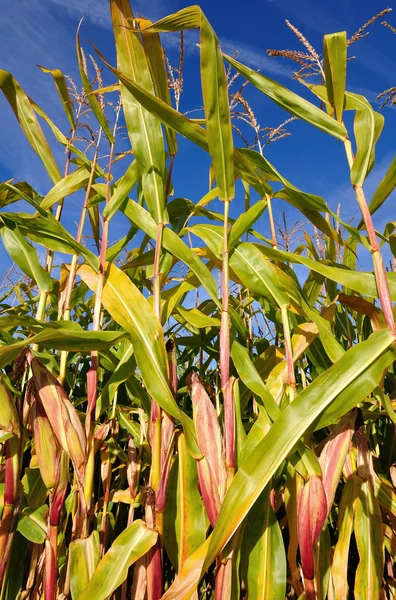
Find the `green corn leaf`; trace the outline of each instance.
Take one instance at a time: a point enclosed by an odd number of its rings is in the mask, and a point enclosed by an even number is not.
[[[68,254],[78,254],[84,257],[87,262],[96,270],[98,267],[98,258],[89,250],[84,246],[76,242],[72,235],[49,213],[44,216],[38,217],[23,213],[6,213],[2,212],[2,217],[12,220],[17,226],[22,235],[28,237],[36,243],[43,245],[47,248]]]
[[[326,600],[327,597],[330,579],[331,555],[330,556],[331,548],[331,543],[329,529],[326,525],[321,533],[314,549],[315,571],[315,581],[317,592],[317,600]]]
[[[384,564],[384,543],[382,523],[382,513],[377,499],[371,491],[369,481],[362,480],[358,492],[355,504],[354,521],[354,530],[357,548],[359,555],[359,564],[356,573],[354,592],[356,600],[369,600],[380,597]]]
[[[351,181],[352,185],[363,185],[365,179],[370,172],[374,164],[375,156],[375,145],[383,128],[384,120],[384,116],[373,110],[366,98],[361,95],[349,92],[345,92],[346,100],[345,110],[355,110],[354,127],[354,132],[356,143],[356,152],[351,171]]]
[[[61,70],[57,69],[48,69],[42,66],[38,65],[42,72],[51,74],[54,80],[55,85],[64,108],[65,112],[70,124],[72,130],[76,129],[75,128],[75,122],[74,118],[73,105],[70,98],[66,81],[64,75]]]
[[[297,395],[293,402],[284,409],[276,420],[263,440],[257,444],[240,466],[227,492],[213,532],[210,537],[209,547],[203,560],[203,546],[186,562],[183,576],[177,578],[163,599],[177,598],[176,592],[181,588],[186,593],[194,590],[202,573],[206,570],[240,525],[263,490],[279,466],[303,434],[319,416],[327,406],[360,377],[368,367],[377,361],[383,362],[383,355],[392,343],[392,338],[387,331],[373,333],[368,340],[357,345],[346,352],[340,360]],[[194,575],[188,575],[188,567],[194,568]],[[198,564],[202,566],[198,574]],[[183,587],[188,583],[188,588]]]
[[[162,329],[150,305],[128,276],[114,265],[108,265],[106,271],[106,280],[103,290],[102,302],[115,321],[125,329],[131,337],[135,353],[136,361],[148,391],[154,400],[169,414],[180,420],[184,427],[188,445],[190,451],[199,456],[199,451],[195,446],[195,436],[191,420],[179,407],[176,403],[169,387],[167,378],[168,374],[167,358]],[[81,277],[90,288],[95,292],[97,284],[97,277],[94,271],[87,266],[81,266],[78,272]]]
[[[216,283],[208,268],[183,241],[171,229],[167,228],[163,231],[163,247],[169,252],[187,265],[198,278],[209,295],[211,299],[219,305]],[[136,202],[129,200],[122,209],[125,215],[142,230],[154,240],[156,237],[156,223],[148,212]]]
[[[139,19],[140,30],[142,31],[142,40],[156,94],[162,100],[171,106],[172,104],[168,82],[168,76],[165,64],[164,53],[159,34],[148,31],[152,24],[152,22],[146,19]],[[169,127],[165,127],[168,148],[168,152],[171,156],[177,154],[177,143],[175,131]]]
[[[79,35],[82,20],[81,20],[77,29],[76,36],[76,50],[80,75],[84,90],[91,108],[98,122],[110,143],[114,143],[114,137],[111,131],[105,115],[98,99],[92,92],[93,90],[87,74],[84,69],[83,58]]]
[[[243,533],[242,544],[242,568],[246,575],[246,581],[248,597],[257,600],[284,600],[286,592],[286,577],[287,573],[285,549],[280,528],[270,502],[270,485],[267,486],[255,503],[248,515]]]
[[[70,543],[69,549],[70,571],[70,591],[73,600],[78,599],[87,587],[100,560],[99,547],[99,535],[97,531],[93,531],[89,537],[75,540]]]
[[[255,245],[265,256],[275,261],[277,260],[303,264],[313,271],[325,277],[357,292],[374,298],[378,296],[374,275],[370,273],[353,271],[342,266],[329,265],[327,261],[316,261],[306,257],[289,252],[285,252],[281,250],[272,248],[262,245]],[[388,272],[387,276],[392,299],[396,301],[396,280],[392,274]]]
[[[31,542],[38,544],[42,544],[46,540],[47,531],[48,505],[44,505],[33,511],[31,508],[25,508],[19,516],[17,530],[27,539]]]
[[[152,94],[143,87],[120,71],[111,66],[98,49],[94,46],[96,52],[101,59],[107,66],[117,77],[125,87],[143,107],[165,125],[172,127],[176,131],[192,141],[207,152],[209,152],[209,147],[206,130],[202,127],[174,109],[166,103]],[[260,195],[271,194],[272,189],[263,178],[258,175],[254,166],[250,163],[249,159],[236,149],[234,149],[234,161],[236,172],[240,172],[244,179],[254,187]]]
[[[1,236],[5,247],[10,256],[23,272],[36,282],[41,292],[50,292],[52,289],[52,281],[47,271],[40,264],[35,248],[28,243],[17,226],[9,227],[6,225],[1,230]]]
[[[164,516],[164,541],[165,547],[175,569],[179,570],[187,558],[205,542],[207,525],[204,506],[198,488],[198,480],[196,462],[186,450],[185,436],[181,433],[178,438],[178,452],[170,473],[167,488],[166,510]]]
[[[192,6],[181,10],[153,24],[148,30],[161,32],[195,28],[200,28],[200,53],[201,81],[204,106],[207,137],[210,153],[213,163],[220,199],[225,200],[231,200],[234,196],[234,171],[232,134],[227,83],[223,60],[218,39],[209,22],[199,6]]]
[[[371,335],[369,340],[352,348],[334,365],[299,394],[291,404],[284,409],[273,425],[263,441],[258,444],[240,467],[226,495],[212,538],[205,564],[210,564],[212,559],[229,539],[238,526],[277,468],[299,438],[332,401],[364,373],[367,368],[377,361],[383,362],[383,355],[391,344],[391,337],[386,330]],[[238,506],[234,517],[232,506]],[[237,494],[238,504],[234,503]],[[323,395],[324,386],[327,394]]]
[[[274,198],[281,198],[296,208],[310,220],[315,226],[332,239],[343,245],[345,244],[343,239],[319,212],[325,212],[330,214],[348,231],[363,244],[364,240],[356,229],[346,223],[335,213],[331,209],[321,197],[314,194],[307,193],[300,190],[290,182],[263,156],[259,152],[244,148],[239,150],[239,153],[249,159],[250,163],[254,164],[261,174],[270,181],[277,181],[282,182],[285,188],[275,192]]]
[[[109,379],[103,388],[97,400],[96,411],[97,418],[110,406],[119,386],[130,377],[131,373],[136,369],[136,360],[133,353],[133,348],[131,344],[127,343],[125,350],[118,363],[115,369],[112,373]]]
[[[326,79],[326,84],[329,101],[334,108],[336,117],[338,122],[342,124],[342,116],[345,96],[346,74],[347,52],[347,42],[346,31],[324,35],[324,68]]]
[[[158,535],[156,531],[149,529],[145,523],[140,520],[136,520],[123,531],[115,540],[110,548],[103,557],[94,571],[92,577],[89,582],[78,596],[76,600],[104,600],[110,596],[116,588],[120,586],[127,577],[129,567],[142,556],[147,553],[155,543]]]
[[[254,365],[249,356],[248,350],[236,341],[234,341],[231,348],[231,357],[240,378],[247,387],[257,396],[262,399],[262,403],[271,419],[274,421],[280,413],[280,409],[279,408]]]
[[[168,217],[165,202],[165,155],[163,135],[160,123],[139,103],[120,79],[121,96],[128,134],[141,175],[143,192],[148,209],[156,222],[168,223]],[[116,43],[118,69],[128,78],[135,81],[151,94],[154,90],[146,55],[138,32],[134,32],[130,30],[133,14],[128,0],[110,0],[113,29]]]
[[[178,313],[182,316],[185,321],[194,327],[198,329],[209,327],[220,327],[220,319],[213,317],[207,315],[201,311],[197,309],[191,309],[187,310],[179,307],[177,309]]]
[[[53,188],[49,191],[43,199],[40,205],[43,210],[47,210],[60,201],[84,187],[88,182],[90,177],[90,173],[84,165],[66,176],[55,184]]]
[[[110,221],[112,218],[120,208],[122,204],[127,197],[129,193],[136,184],[140,175],[138,164],[136,160],[134,160],[127,169],[121,179],[116,183],[112,192],[110,201],[104,209],[104,216]]]
[[[82,151],[72,144],[71,144],[69,140],[59,129],[55,124],[33,100],[30,97],[29,100],[34,110],[47,124],[50,128],[56,140],[65,147],[65,149],[73,154],[78,157],[81,162],[86,165],[90,172],[92,168],[92,162]],[[95,166],[95,171],[98,176],[105,178],[106,174],[97,162]]]
[[[102,331],[98,332],[90,331],[73,331],[68,328],[60,327],[56,329],[49,328],[21,341],[0,346],[0,366],[3,367],[8,364],[20,353],[21,349],[34,343],[39,344],[44,347],[51,349],[65,350],[77,352],[84,352],[88,353],[93,350],[98,350],[106,349],[125,339],[126,334],[120,332]]]
[[[256,294],[264,296],[268,294],[280,308],[285,307],[289,304],[289,299],[285,292],[279,284],[273,264],[266,260],[257,248],[249,243],[243,242],[236,247],[230,258],[230,266],[249,290]]]
[[[229,234],[229,238],[228,242],[229,246],[229,250],[231,250],[244,234],[248,232],[252,226],[260,217],[263,213],[267,206],[266,200],[260,200],[252,206],[244,213],[240,215],[232,226]]]
[[[233,58],[224,54],[225,59],[245,78],[283,109],[342,141],[346,140],[347,134],[345,127],[330,117],[317,107],[273,80],[247,67]]]
[[[59,181],[62,177],[57,164],[51,150],[38,121],[29,99],[13,76],[6,71],[0,69],[0,87],[14,112],[25,135],[33,149],[41,160],[47,172],[53,183]]]

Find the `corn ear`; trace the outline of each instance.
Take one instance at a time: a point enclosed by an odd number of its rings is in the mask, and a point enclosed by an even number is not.
[[[198,445],[203,457],[197,461],[199,488],[212,526],[214,526],[225,494],[227,478],[223,452],[223,443],[220,428],[215,409],[198,375],[194,371],[189,378],[193,408],[193,418],[196,431]]]
[[[82,481],[86,462],[87,451],[86,448],[86,437],[83,427],[76,410],[68,398],[62,387],[52,374],[31,354],[28,355],[28,361],[32,370],[32,377],[39,397],[54,434],[59,444],[71,459],[78,475]]]
[[[327,516],[327,505],[326,496],[322,480],[317,476],[312,476],[301,491],[298,500],[297,510],[298,526],[298,535],[303,574],[304,574],[305,592],[309,600],[315,600],[315,595],[313,581],[315,572],[314,567],[314,546],[319,536]]]

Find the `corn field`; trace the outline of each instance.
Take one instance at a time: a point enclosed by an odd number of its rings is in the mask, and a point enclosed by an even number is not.
[[[116,600],[248,599],[395,600],[396,512],[396,328],[395,324],[396,272],[387,268],[388,256],[396,256],[396,223],[392,212],[383,233],[375,227],[375,214],[396,186],[396,158],[370,199],[365,196],[365,180],[375,165],[375,151],[385,120],[362,95],[346,90],[349,45],[362,37],[367,24],[348,40],[345,31],[324,35],[323,56],[289,23],[305,51],[270,50],[269,55],[293,59],[300,67],[301,96],[222,51],[216,34],[199,6],[188,7],[155,23],[134,14],[128,0],[109,0],[117,64],[76,35],[76,55],[81,81],[75,82],[59,70],[42,66],[40,77],[52,77],[71,130],[63,132],[24,91],[12,74],[0,69],[0,87],[11,108],[1,119],[15,118],[48,174],[48,192],[40,195],[28,181],[13,179],[0,184],[0,231],[3,245],[20,274],[0,297],[0,600],[29,599]],[[287,136],[297,118],[308,136],[313,127],[333,138],[361,222],[346,222],[319,196],[296,188],[266,158],[266,144]],[[209,158],[208,191],[198,202],[179,197],[171,175],[182,136]],[[184,30],[198,29],[203,113],[200,118],[178,110],[183,87]],[[285,122],[277,128],[261,128],[244,93],[247,85],[285,111]],[[277,227],[273,214],[281,201],[301,212],[300,243],[294,243],[286,220]],[[169,31],[180,36],[180,65],[172,67],[161,45]],[[80,202],[75,231],[63,224],[70,195]],[[129,233],[112,243],[112,220],[118,214],[129,222]],[[372,270],[362,271],[357,262],[362,251],[372,258]],[[260,217],[268,219],[271,240],[255,228]],[[57,144],[65,154],[63,166],[54,157]],[[230,203],[240,207],[236,220],[229,215]],[[212,210],[210,204],[219,198],[223,211]],[[191,165],[191,197],[195,194],[194,169]],[[391,89],[385,102],[394,102]]]

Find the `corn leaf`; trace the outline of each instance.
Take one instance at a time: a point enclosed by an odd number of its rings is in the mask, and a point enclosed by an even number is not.
[[[72,130],[75,129],[75,122],[74,117],[73,106],[70,98],[66,81],[64,75],[61,70],[57,69],[48,69],[42,66],[38,65],[42,72],[51,74],[54,80],[55,85],[64,108],[65,112],[70,124]]]
[[[233,145],[227,83],[223,60],[218,39],[209,22],[199,6],[192,6],[181,10],[153,24],[147,30],[160,32],[196,28],[200,29],[201,82],[203,97],[207,137],[210,153],[213,163],[220,199],[225,200],[231,200],[234,196],[234,176]]]
[[[342,141],[347,137],[347,133],[343,124],[337,122],[317,107],[273,80],[247,67],[230,56],[224,55],[225,59],[245,78],[283,109]]]
[[[248,597],[257,600],[284,600],[286,592],[286,556],[281,531],[270,501],[270,485],[267,485],[250,511],[243,531],[242,552],[242,563],[246,572],[246,582]]]
[[[167,493],[166,508],[164,516],[164,541],[165,547],[175,569],[179,571],[187,558],[204,543],[207,528],[203,503],[198,490],[198,480],[196,462],[186,450],[185,435],[181,433],[178,438],[178,453],[171,469],[167,487]]]
[[[326,79],[326,84],[329,101],[334,108],[336,117],[338,122],[342,124],[342,116],[345,96],[346,74],[347,52],[347,44],[346,31],[324,35],[324,68]]]
[[[136,160],[134,160],[127,169],[121,179],[117,182],[112,191],[110,202],[106,206],[103,215],[110,221],[113,216],[115,215],[130,192],[137,182],[140,175],[138,164]]]
[[[102,303],[117,323],[121,325],[131,336],[137,363],[148,391],[154,400],[169,414],[180,420],[184,427],[188,446],[190,451],[199,456],[199,452],[196,447],[191,419],[178,407],[170,390],[167,379],[168,373],[167,358],[164,341],[163,332],[151,306],[125,273],[124,273],[114,265],[107,265],[106,280],[103,290]],[[78,272],[81,277],[90,288],[95,292],[97,284],[97,277],[94,271],[87,266],[81,266]]]
[[[17,226],[9,227],[7,225],[1,228],[1,236],[6,249],[12,259],[26,275],[36,282],[41,292],[50,292],[52,289],[52,281],[47,271],[40,264],[35,248],[28,243]]]
[[[147,19],[138,19],[139,25],[142,32],[142,40],[150,71],[156,94],[162,100],[171,106],[172,104],[168,82],[168,76],[165,64],[164,53],[159,34],[151,32],[148,29],[152,26],[152,22]],[[175,131],[169,127],[165,127],[168,148],[168,152],[171,156],[177,154],[177,143]]]
[[[53,183],[59,181],[62,177],[52,152],[38,121],[29,99],[18,83],[11,74],[4,70],[0,70],[0,87],[14,112],[25,135],[33,149],[41,160],[49,176]]]
[[[87,587],[100,560],[99,547],[99,535],[97,531],[93,531],[89,537],[75,540],[70,545],[70,552],[69,556],[70,564],[70,591],[73,600],[78,599]]]
[[[187,265],[200,281],[212,300],[219,304],[216,283],[208,268],[184,242],[171,229],[167,228],[163,232],[163,247],[169,252]],[[156,237],[156,227],[155,222],[149,213],[136,202],[129,200],[122,210],[127,217],[154,240]]]
[[[244,234],[250,231],[250,229],[254,223],[258,220],[265,210],[267,206],[266,200],[260,200],[250,207],[246,212],[241,214],[233,224],[230,231],[228,240],[229,250],[231,250]]]
[[[349,92],[346,92],[346,110],[355,110],[354,127],[354,132],[356,143],[356,152],[351,171],[351,181],[352,185],[363,185],[365,179],[370,172],[374,164],[375,150],[375,145],[382,130],[384,122],[384,116],[374,111],[366,98],[361,95]]]
[[[354,592],[356,600],[367,600],[380,597],[384,564],[384,542],[382,526],[382,516],[379,504],[377,499],[371,491],[369,481],[362,481],[359,487],[355,505],[354,520],[354,531],[360,560],[356,573]]]
[[[43,199],[40,205],[43,210],[47,210],[60,201],[84,187],[89,182],[90,174],[86,167],[82,166],[69,174],[56,183],[54,187],[49,191]]]
[[[168,223],[168,217],[165,202],[165,153],[163,136],[160,123],[137,101],[120,79],[120,86],[124,112],[128,134],[132,147],[142,178],[142,184],[145,200],[152,217],[158,222]],[[116,43],[118,69],[128,78],[138,83],[152,94],[154,90],[149,67],[139,33],[131,31],[129,27],[133,18],[133,14],[128,0],[110,0],[113,29]]]
[[[234,341],[231,348],[231,357],[240,378],[247,387],[257,396],[261,399],[262,403],[271,419],[274,421],[280,413],[280,409],[279,408],[254,365],[249,356],[248,350],[236,341]]]
[[[145,555],[155,543],[157,539],[157,532],[148,528],[146,524],[140,520],[136,520],[130,525],[117,537],[96,568],[88,584],[77,597],[77,600],[104,600],[110,596],[116,588],[120,586],[127,577],[129,567],[141,557]]]
[[[395,188],[396,184],[396,156],[392,161],[384,177],[374,193],[369,206],[369,210],[372,215],[379,209]],[[363,220],[361,220],[358,226],[358,229],[362,228],[364,224]]]
[[[257,444],[240,466],[228,490],[213,532],[210,537],[210,544],[202,568],[203,573],[235,532],[270,479],[301,436],[310,426],[326,407],[361,376],[367,368],[377,361],[383,362],[383,355],[392,343],[392,339],[387,331],[373,333],[370,339],[348,350],[338,362],[321,375],[297,396],[292,403],[283,410],[263,440]],[[168,598],[178,598],[178,590],[183,588],[185,593],[188,579],[188,592],[193,591],[198,583],[200,575],[193,577],[185,573],[184,577],[178,577],[168,592]],[[203,556],[200,548],[189,560],[192,565]],[[326,388],[326,395],[322,393]]]
[[[47,529],[48,507],[46,504],[34,510],[28,507],[21,512],[18,522],[17,529],[25,538],[31,542],[38,544],[42,544],[46,538]]]

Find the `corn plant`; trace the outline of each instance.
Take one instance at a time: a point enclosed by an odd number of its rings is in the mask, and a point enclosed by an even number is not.
[[[117,60],[112,65],[96,46],[89,61],[76,33],[76,52],[81,82],[76,84],[59,70],[42,67],[43,76],[52,76],[71,130],[64,133],[23,90],[11,73],[0,71],[0,86],[19,124],[49,176],[48,191],[42,196],[28,182],[6,181],[0,185],[0,231],[5,249],[25,279],[13,279],[0,300],[0,406],[1,480],[0,569],[1,598],[103,600],[108,598],[145,600],[302,598],[324,600],[396,598],[394,562],[396,552],[395,323],[396,276],[384,267],[384,250],[395,253],[394,221],[379,233],[372,219],[396,186],[395,159],[370,200],[365,196],[365,179],[375,165],[375,148],[385,120],[363,96],[346,90],[348,40],[345,31],[325,35],[322,58],[313,48],[302,60],[313,65],[319,82],[298,77],[305,87],[301,96],[222,52],[216,34],[199,6],[188,7],[157,22],[134,16],[128,0],[109,0]],[[266,158],[266,143],[287,135],[286,124],[299,118],[308,134],[311,126],[336,139],[361,219],[357,226],[343,221],[320,196],[296,188]],[[181,135],[211,157],[208,192],[198,201],[178,197],[171,177]],[[183,86],[183,30],[199,29],[203,118],[194,118],[178,109]],[[275,129],[261,128],[242,92],[249,83],[285,111],[285,123]],[[283,201],[301,212],[303,241],[296,246],[285,221],[276,231],[274,212]],[[159,36],[168,32],[181,32],[180,67],[171,67]],[[82,205],[76,233],[61,224],[71,194],[76,193]],[[112,218],[121,213],[131,225],[126,236],[112,243]],[[372,253],[372,271],[361,271],[356,260],[362,248]],[[268,214],[271,240],[257,230],[257,220]],[[52,150],[57,143],[65,150],[65,165],[59,166]],[[236,220],[229,217],[230,204],[242,207]],[[217,197],[223,202],[221,213],[208,207]],[[292,265],[304,265],[306,276],[297,277]],[[13,203],[23,200],[27,212],[13,210]],[[45,265],[39,260],[38,247],[46,249]],[[130,146],[125,152],[122,131],[127,133]],[[253,142],[239,145],[253,131]]]

